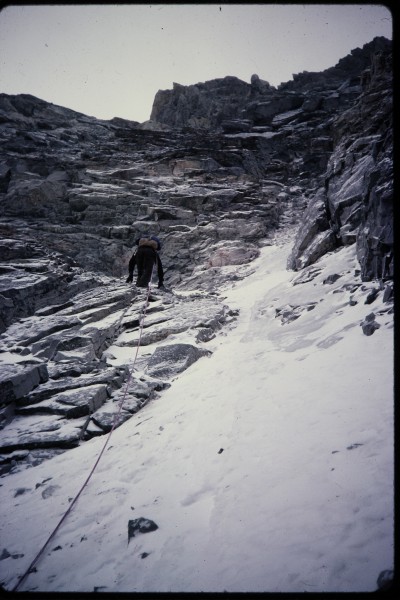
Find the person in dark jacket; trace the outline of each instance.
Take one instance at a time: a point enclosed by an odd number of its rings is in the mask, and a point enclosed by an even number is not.
[[[131,258],[128,265],[129,275],[126,281],[128,283],[132,282],[135,265],[137,268],[137,275],[136,286],[145,288],[149,285],[154,267],[157,266],[158,284],[158,288],[164,287],[163,283],[164,279],[164,274],[161,260],[157,251],[160,245],[158,240],[148,237],[137,240],[138,248]]]

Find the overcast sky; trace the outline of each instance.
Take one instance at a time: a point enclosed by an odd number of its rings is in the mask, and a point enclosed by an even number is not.
[[[265,4],[194,4],[34,5],[10,5],[0,11],[0,92],[10,94],[28,93],[47,101],[102,119],[117,117],[143,122],[149,119],[155,94],[160,89],[171,89],[174,82],[189,85],[231,75],[248,82],[254,73],[274,86],[292,79],[293,74],[305,71],[320,71],[333,66],[353,49],[362,46],[378,35],[392,40],[392,14],[383,4]]]

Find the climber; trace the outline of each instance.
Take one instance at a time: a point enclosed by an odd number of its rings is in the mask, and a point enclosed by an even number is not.
[[[133,282],[133,272],[136,265],[138,273],[136,283],[136,287],[146,287],[149,285],[154,266],[157,265],[158,283],[158,288],[163,288],[164,273],[161,261],[158,252],[161,246],[159,240],[154,236],[146,236],[136,240],[137,249],[132,256],[128,264],[129,275],[126,281],[128,283]]]

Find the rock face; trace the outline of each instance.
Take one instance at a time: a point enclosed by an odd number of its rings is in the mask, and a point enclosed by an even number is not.
[[[250,149],[223,135],[175,132],[169,134],[141,129],[133,123],[122,127],[120,121],[102,122],[44,102],[28,96],[0,96],[2,199],[2,216],[0,230],[4,237],[23,245],[27,238],[33,238],[48,248],[70,258],[73,263],[89,271],[100,271],[113,276],[127,274],[127,266],[136,238],[149,229],[163,238],[163,259],[170,283],[177,283],[198,265],[206,264],[213,251],[219,251],[222,241],[226,248],[236,249],[238,241],[247,247],[247,261],[256,254],[259,243],[278,223],[285,204],[277,202],[276,197],[285,185],[281,182],[266,180],[257,158],[264,148]],[[10,251],[3,247],[4,259]]]
[[[393,207],[391,42],[378,37],[322,73],[301,73],[277,89],[253,74],[250,85],[232,76],[188,87],[177,85],[156,95],[150,121],[142,124],[121,119],[102,121],[26,95],[0,95],[0,429],[0,465],[4,472],[32,465],[121,424],[164,389],[181,371],[210,354],[206,343],[238,316],[222,303],[218,291],[223,283],[247,277],[253,260],[277,228],[297,227],[297,237],[287,266],[300,271],[337,246],[356,243],[362,280],[387,280],[393,278]],[[167,290],[152,292],[143,322],[144,292],[125,283],[129,260],[137,238],[148,231],[160,237]],[[304,307],[286,305],[277,314],[285,323],[297,318]],[[144,354],[131,374],[131,363],[140,336]],[[379,324],[372,318],[361,325],[365,334],[371,336]],[[389,298],[394,288],[387,283],[385,293]],[[123,402],[116,421],[116,408]]]
[[[385,253],[390,242],[391,194],[390,179],[391,42],[379,37],[322,73],[302,73],[276,90],[254,75],[249,85],[233,77],[157,93],[150,123],[140,124],[119,119],[104,122],[26,95],[14,96],[0,95],[0,187],[2,198],[1,232],[4,237],[21,239],[25,234],[68,257],[87,270],[100,271],[113,276],[124,275],[135,238],[149,229],[163,238],[163,255],[170,282],[177,284],[224,247],[226,260],[237,255],[237,247],[246,248],[241,260],[251,260],[268,232],[278,226],[287,206],[302,212],[320,186],[325,189],[326,224],[318,222],[318,230],[341,228],[340,241],[352,240],[361,220],[368,231],[359,241],[363,269],[371,271],[369,248],[378,233],[370,228],[369,219],[377,221],[384,234],[376,253]],[[359,139],[364,118],[371,121],[368,133]],[[342,189],[350,174],[355,184]],[[297,258],[294,254],[291,267],[297,269]],[[374,173],[369,186],[366,173]],[[355,189],[362,178],[364,187]],[[197,122],[206,119],[207,127]]]
[[[363,72],[361,79],[362,91],[356,102],[336,118],[332,124],[333,140],[333,151],[328,163],[322,185],[311,199],[297,237],[289,263],[289,268],[298,269],[310,264],[326,252],[340,245],[356,243],[363,280],[393,277],[393,208],[392,73],[391,53],[383,51],[373,56],[371,67]]]

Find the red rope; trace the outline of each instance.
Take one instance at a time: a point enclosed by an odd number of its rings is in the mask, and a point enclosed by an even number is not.
[[[51,540],[53,539],[63,523],[72,510],[89,481],[98,465],[103,454],[110,440],[112,434],[115,428],[124,403],[134,367],[137,359],[142,337],[145,317],[149,302],[151,282],[151,276],[147,291],[146,302],[142,314],[140,327],[139,338],[133,363],[128,375],[123,396],[120,401],[118,411],[115,413],[112,426],[104,444],[87,478],[74,498],[70,505],[49,537],[25,572],[20,578],[12,591],[16,591],[31,572]]]

